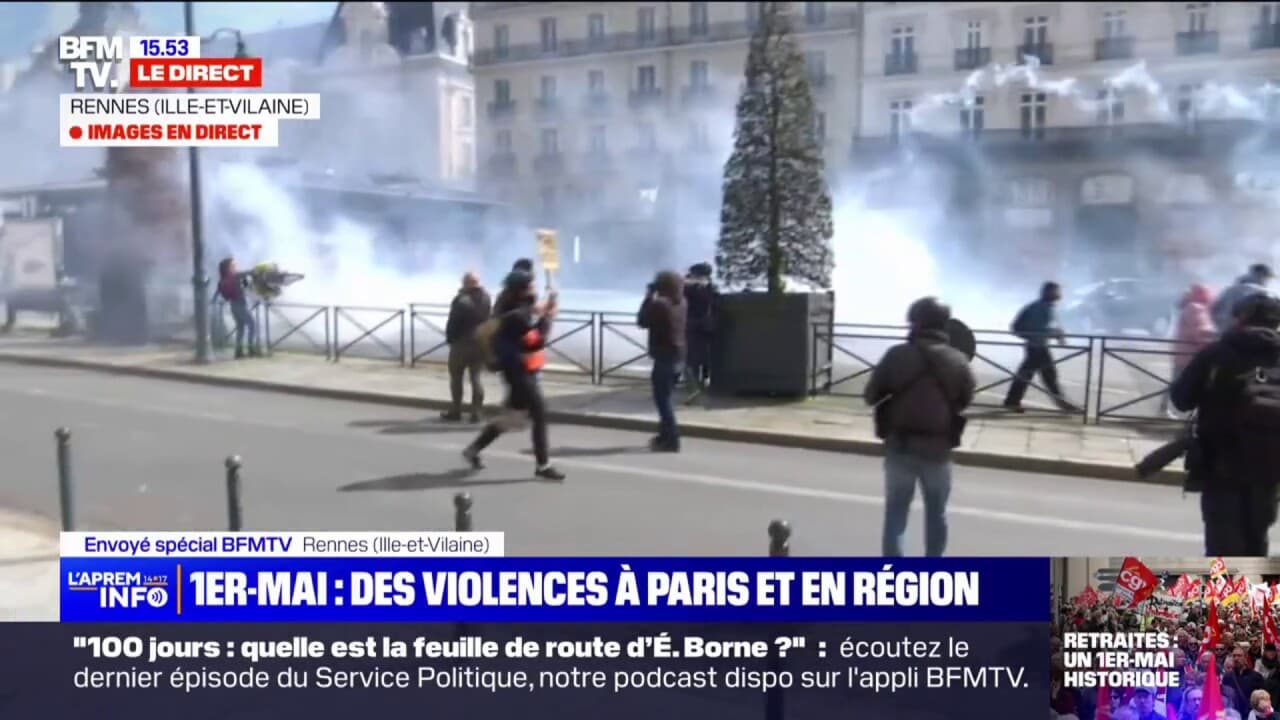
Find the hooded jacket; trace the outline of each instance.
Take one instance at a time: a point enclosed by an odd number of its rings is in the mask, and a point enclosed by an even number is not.
[[[1211,293],[1205,285],[1193,285],[1181,301],[1176,336],[1179,345],[1178,350],[1182,354],[1174,356],[1174,364],[1175,374],[1180,374],[1186,367],[1194,354],[1216,339],[1217,333],[1210,313]]]
[[[637,326],[648,331],[648,354],[653,360],[678,363],[685,361],[686,347],[687,304],[684,299],[683,279],[675,273],[665,272],[658,276],[653,292],[647,294],[637,314]]]
[[[1213,320],[1219,332],[1226,332],[1231,329],[1234,324],[1234,310],[1241,301],[1253,295],[1268,292],[1267,288],[1259,282],[1257,278],[1252,275],[1246,274],[1238,279],[1234,284],[1223,291],[1212,305],[1212,312]]]
[[[949,346],[949,337],[944,330],[913,330],[905,343],[890,348],[874,369],[865,389],[865,399],[868,405],[875,406],[888,401],[888,444],[907,453],[931,459],[946,459],[951,453],[951,428],[955,415],[969,406],[972,401],[976,383],[966,355]]]

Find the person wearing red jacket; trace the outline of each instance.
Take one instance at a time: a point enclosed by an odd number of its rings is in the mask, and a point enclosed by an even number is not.
[[[1217,331],[1212,316],[1211,307],[1213,299],[1210,290],[1204,285],[1195,283],[1181,300],[1176,332],[1176,343],[1174,350],[1172,379],[1176,380],[1196,353],[1217,338]],[[1172,417],[1176,417],[1173,410],[1169,407],[1169,399],[1167,393],[1162,401],[1162,410]]]

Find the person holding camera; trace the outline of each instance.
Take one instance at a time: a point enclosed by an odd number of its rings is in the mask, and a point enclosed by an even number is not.
[[[959,445],[964,426],[962,411],[972,403],[976,382],[965,354],[951,347],[947,326],[951,318],[950,309],[931,296],[914,302],[908,310],[909,334],[906,342],[890,348],[875,367],[865,390],[865,401],[876,409],[877,433],[885,442],[885,503],[882,554],[887,557],[902,557],[902,544],[917,483],[922,487],[926,519],[925,534],[926,555],[935,557],[943,555],[947,541],[946,507],[951,488],[951,450]]]
[[[651,441],[650,448],[656,452],[680,452],[680,436],[673,405],[673,395],[686,359],[686,337],[687,305],[684,299],[683,279],[678,273],[665,271],[658,274],[653,282],[647,288],[646,296],[637,314],[637,325],[648,332],[648,354],[652,361],[651,379],[653,400],[659,417],[659,434]]]
[[[507,309],[497,318],[498,324],[491,339],[493,360],[508,389],[504,413],[484,427],[480,433],[461,454],[475,471],[485,467],[479,454],[503,434],[532,422],[532,441],[536,464],[534,476],[544,480],[560,481],[566,476],[550,464],[545,400],[540,388],[540,374],[546,363],[546,349],[553,320],[558,311],[558,299],[553,291],[545,302],[538,301],[533,274],[515,270],[506,277],[502,294],[507,300]]]

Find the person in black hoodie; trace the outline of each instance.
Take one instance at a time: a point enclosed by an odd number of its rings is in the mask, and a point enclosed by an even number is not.
[[[686,380],[700,389],[704,388],[709,379],[713,326],[713,314],[717,291],[711,280],[712,268],[708,263],[699,263],[690,268],[684,287],[684,295],[687,306],[687,320],[686,343],[687,351]]]
[[[476,329],[490,318],[491,302],[488,293],[481,287],[479,277],[474,273],[469,272],[462,278],[462,286],[452,302],[445,330],[446,340],[449,346],[448,367],[450,379],[451,407],[441,415],[446,421],[457,421],[461,419],[464,375],[469,375],[471,387],[471,422],[479,422],[484,401],[483,375],[485,362],[484,351],[476,335]]]
[[[493,304],[493,315],[501,316],[519,304],[519,298],[511,295],[507,290],[504,282],[504,287]],[[534,265],[532,260],[527,258],[519,258],[512,266],[511,273],[521,273],[533,278],[534,274]]]
[[[683,282],[677,272],[660,272],[647,290],[646,296],[637,314],[637,325],[648,331],[648,353],[652,361],[651,379],[653,400],[659,416],[659,433],[651,442],[651,449],[657,452],[678,452],[680,448],[680,437],[672,400],[672,396],[685,359],[686,323],[686,305],[684,301]]]
[[[1205,528],[1206,553],[1211,556],[1267,556],[1269,529],[1277,519],[1277,488],[1280,483],[1280,332],[1280,300],[1264,293],[1246,297],[1235,309],[1236,326],[1196,354],[1171,386],[1170,398],[1175,408],[1184,412],[1196,411],[1195,446],[1188,457],[1189,482],[1201,488],[1201,513]]]
[[[512,272],[505,280],[502,295],[507,298],[510,308],[498,316],[498,326],[492,339],[493,353],[500,373],[509,388],[503,415],[487,425],[462,454],[474,470],[484,469],[480,453],[505,432],[522,427],[528,419],[532,424],[532,440],[536,463],[535,476],[545,480],[562,481],[565,475],[549,464],[546,408],[539,382],[540,374],[545,364],[545,348],[558,307],[557,297],[553,292],[545,303],[538,303],[533,275],[522,272]]]

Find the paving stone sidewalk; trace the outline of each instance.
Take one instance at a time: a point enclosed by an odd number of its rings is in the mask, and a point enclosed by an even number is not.
[[[56,621],[59,616],[59,603],[58,530],[46,520],[12,511],[0,510],[0,622],[29,621]]]
[[[170,347],[119,348],[95,346],[76,339],[58,340],[28,335],[0,336],[0,361],[51,364],[377,402],[438,408],[448,399],[447,375],[434,363],[406,369],[393,361],[344,359],[337,363],[312,356],[279,353],[269,358],[239,361],[221,360],[205,367],[192,364],[190,349]],[[1084,425],[1079,418],[1033,412],[1020,416],[975,408],[971,413],[964,445],[957,453],[957,461],[969,465],[1130,480],[1134,462],[1172,437],[1177,428],[1169,424],[1141,425],[1114,423]],[[687,435],[866,453],[878,453],[870,411],[857,398],[821,396],[801,401],[746,400],[702,397],[680,409],[680,421]],[[550,372],[543,385],[557,421],[646,430],[655,423],[646,380],[626,380],[594,386],[584,377]],[[501,399],[500,383],[495,377],[488,381],[492,402]],[[1167,483],[1179,481],[1177,473],[1166,473],[1156,480]]]

